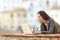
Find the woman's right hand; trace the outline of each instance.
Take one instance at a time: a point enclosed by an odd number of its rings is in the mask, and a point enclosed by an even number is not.
[[[34,30],[33,33],[36,34],[40,34],[41,32],[42,31],[38,31]]]

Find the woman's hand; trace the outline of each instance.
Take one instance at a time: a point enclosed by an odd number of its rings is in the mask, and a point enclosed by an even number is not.
[[[40,34],[41,32],[42,31],[38,31],[34,30],[33,33],[36,34]]]

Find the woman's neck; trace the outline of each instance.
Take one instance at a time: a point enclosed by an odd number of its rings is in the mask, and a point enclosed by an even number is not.
[[[47,24],[45,20],[42,22],[46,25],[44,26],[47,26]]]

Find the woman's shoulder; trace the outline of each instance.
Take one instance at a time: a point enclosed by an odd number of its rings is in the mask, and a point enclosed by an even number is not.
[[[60,26],[54,19],[50,18],[50,22],[53,22],[56,26]]]

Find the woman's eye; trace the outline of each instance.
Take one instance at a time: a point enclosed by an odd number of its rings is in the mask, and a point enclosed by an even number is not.
[[[37,17],[40,18],[40,16]]]

